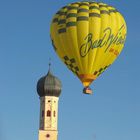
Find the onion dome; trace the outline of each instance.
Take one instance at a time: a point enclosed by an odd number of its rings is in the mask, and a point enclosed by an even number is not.
[[[51,73],[50,68],[46,76],[44,76],[41,78],[39,80],[37,84],[37,91],[40,97],[47,96],[54,96],[59,97],[61,92],[62,84],[61,86],[61,81]]]

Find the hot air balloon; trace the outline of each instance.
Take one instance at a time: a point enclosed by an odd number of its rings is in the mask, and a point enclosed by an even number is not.
[[[59,57],[70,70],[79,78],[82,83],[84,87],[83,92],[86,94],[91,94],[92,92],[89,86],[92,82],[110,66],[119,55],[123,49],[126,38],[127,30],[126,24],[124,19],[122,15],[115,8],[104,3],[98,2],[93,2],[84,1],[72,3],[67,5],[62,8],[55,14],[51,24],[51,38],[53,46],[55,51]]]

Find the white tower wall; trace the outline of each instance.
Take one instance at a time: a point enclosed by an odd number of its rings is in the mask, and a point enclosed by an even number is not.
[[[40,116],[39,133],[39,140],[57,140],[58,130],[57,130],[58,114],[58,102],[59,98],[54,96],[43,96],[45,97],[40,97]]]

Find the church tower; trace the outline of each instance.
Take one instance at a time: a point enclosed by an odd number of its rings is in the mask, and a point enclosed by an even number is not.
[[[37,91],[40,97],[40,119],[39,132],[39,136],[38,140],[57,140],[58,132],[57,126],[58,120],[58,102],[61,91],[61,84],[60,80],[51,73],[50,68],[46,76],[43,77],[38,81],[37,86]]]

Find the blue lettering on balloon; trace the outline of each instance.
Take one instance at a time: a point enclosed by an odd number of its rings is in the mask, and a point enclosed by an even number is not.
[[[90,33],[86,36],[84,40],[86,41],[81,45],[80,49],[80,53],[81,57],[85,57],[90,51],[91,50],[93,50],[95,48],[99,48],[106,47],[104,53],[106,53],[112,45],[123,45],[125,43],[126,35],[126,34],[124,35],[122,34],[124,29],[126,28],[124,27],[126,26],[122,25],[116,34],[116,35],[113,34],[111,29],[112,28],[108,27],[103,31],[103,37],[101,39],[93,41],[93,35],[94,34]]]

